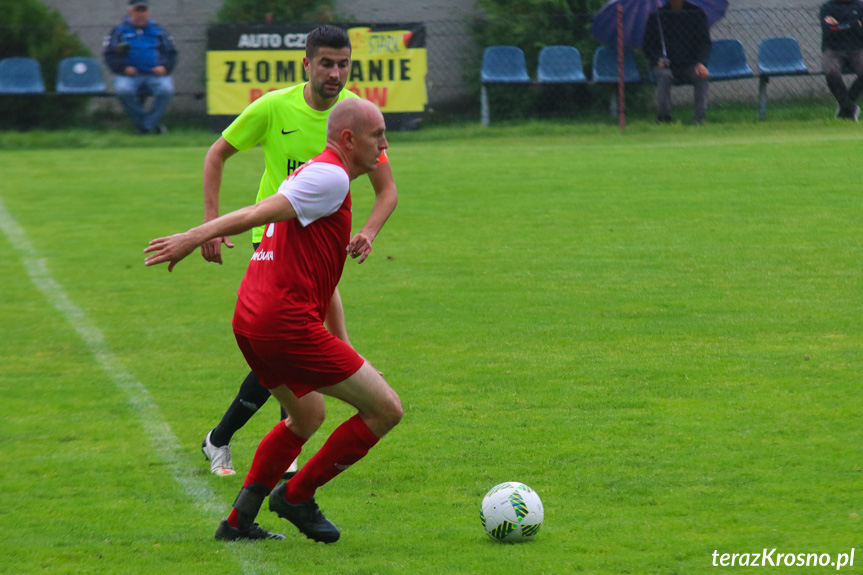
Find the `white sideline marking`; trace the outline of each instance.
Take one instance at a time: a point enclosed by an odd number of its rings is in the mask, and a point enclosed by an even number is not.
[[[202,508],[208,517],[219,518],[228,510],[229,502],[219,502],[205,481],[195,478],[189,471],[192,467],[179,442],[146,387],[138,381],[118,363],[106,344],[102,332],[77,305],[70,300],[61,285],[57,283],[22,228],[7,211],[0,196],[0,228],[9,239],[14,249],[19,253],[22,262],[32,282],[43,294],[51,305],[62,314],[83,340],[94,358],[118,389],[125,394],[127,400],[138,413],[138,417],[157,454],[168,464],[172,477],[197,506]],[[255,573],[254,567],[241,557],[235,545],[228,545],[229,550],[240,563],[244,573],[251,575]]]

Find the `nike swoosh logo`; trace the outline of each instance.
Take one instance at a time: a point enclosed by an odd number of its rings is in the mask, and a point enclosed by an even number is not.
[[[282,129],[281,132],[284,135],[286,135],[299,131],[298,129],[293,130],[289,131],[284,131],[286,130]]]

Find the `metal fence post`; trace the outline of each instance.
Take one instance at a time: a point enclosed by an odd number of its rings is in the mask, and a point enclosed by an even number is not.
[[[483,84],[481,87],[481,120],[482,126],[488,127],[489,123],[489,105],[487,91],[486,86]]]
[[[766,120],[767,114],[767,85],[769,82],[769,76],[762,74],[759,78],[758,107],[760,120]]]

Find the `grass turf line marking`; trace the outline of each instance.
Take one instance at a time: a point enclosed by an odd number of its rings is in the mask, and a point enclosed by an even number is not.
[[[106,344],[102,332],[89,318],[83,310],[71,301],[59,283],[55,280],[22,228],[6,209],[0,196],[0,229],[9,239],[14,250],[18,252],[22,262],[32,282],[43,294],[51,305],[64,316],[81,338],[97,362],[138,414],[139,419],[157,454],[168,464],[173,478],[190,498],[210,516],[218,519],[228,506],[217,500],[214,493],[206,483],[190,475],[191,464],[185,456],[179,441],[162,415],[157,404],[151,397],[147,388],[130,374],[118,363]],[[245,574],[251,575],[255,573],[254,568],[239,556],[233,544],[229,548],[242,567]]]

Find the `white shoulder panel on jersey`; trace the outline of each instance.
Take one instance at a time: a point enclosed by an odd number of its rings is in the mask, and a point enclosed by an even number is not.
[[[304,167],[293,176],[285,180],[280,186],[278,192],[285,196],[291,203],[302,225],[306,226],[318,219],[328,216],[336,212],[344,201],[348,193],[350,181],[347,174],[343,168],[334,164],[323,162],[312,162]]]

